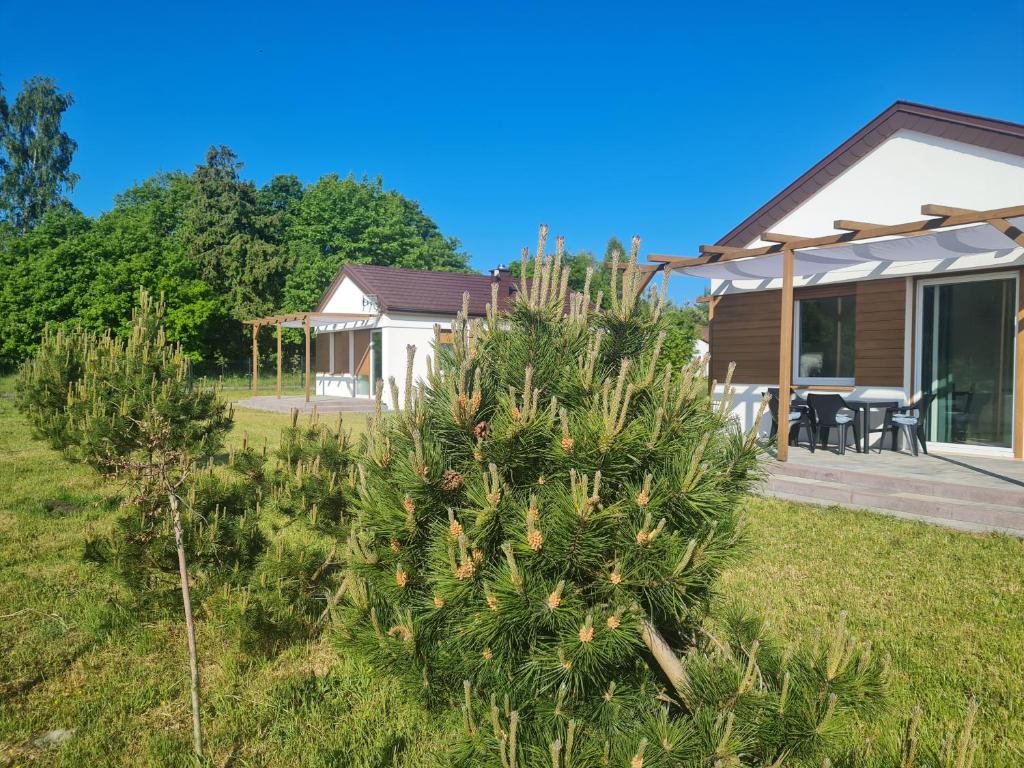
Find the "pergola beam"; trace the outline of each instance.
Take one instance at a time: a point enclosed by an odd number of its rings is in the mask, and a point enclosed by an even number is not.
[[[800,240],[802,238],[798,236],[772,232],[765,232],[760,235],[760,239],[766,242],[785,244]]]
[[[731,253],[743,250],[743,248],[731,246],[708,244],[703,244],[699,246],[700,254],[722,254]]]
[[[377,315],[365,313],[338,313],[316,312],[301,312],[268,316],[243,321],[246,324],[259,326],[268,325],[273,325],[284,322],[303,322],[307,320],[353,320],[373,318]]]
[[[845,230],[853,232],[857,232],[865,230],[876,229],[886,225],[880,225],[876,223],[871,223],[854,220],[839,219],[833,222],[833,228],[841,230]]]
[[[928,210],[951,210],[948,215],[894,225],[886,225],[860,230],[814,237],[806,237],[721,254],[714,253],[692,258],[675,256],[650,256],[648,260],[667,264],[673,267],[692,267],[715,263],[782,253],[785,248],[796,250],[811,248],[825,248],[870,239],[901,235],[924,234],[934,230],[969,224],[990,223],[996,220],[1024,216],[1024,204],[1002,208],[980,211],[963,211],[941,206],[923,206]]]

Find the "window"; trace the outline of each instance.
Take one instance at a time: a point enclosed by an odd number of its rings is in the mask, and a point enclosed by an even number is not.
[[[854,384],[856,298],[852,295],[817,299],[809,299],[798,301],[796,306],[795,377],[797,383]]]

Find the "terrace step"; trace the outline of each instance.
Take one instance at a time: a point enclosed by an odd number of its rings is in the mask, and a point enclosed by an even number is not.
[[[863,490],[873,490],[896,493],[919,494],[927,496],[1016,507],[1024,511],[1024,487],[1007,481],[1002,488],[984,484],[975,484],[931,477],[923,477],[882,471],[874,472],[860,468],[849,469],[832,466],[818,466],[808,463],[792,462],[771,462],[767,468],[770,475],[809,479],[817,481],[837,483],[846,486],[855,486]]]
[[[866,509],[953,527],[966,530],[983,531],[1001,531],[1024,537],[1024,506],[1017,504],[995,504],[990,502],[959,499],[947,496],[944,491],[948,483],[933,483],[932,493],[918,493],[878,488],[864,488],[856,484],[790,475],[770,471],[760,485],[759,491],[767,496],[815,504],[834,504],[855,509]]]

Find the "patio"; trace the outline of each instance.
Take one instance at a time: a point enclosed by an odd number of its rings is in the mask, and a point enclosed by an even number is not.
[[[788,462],[766,462],[767,475],[757,490],[764,495],[815,504],[836,504],[847,507],[870,510],[971,531],[1000,531],[1024,537],[1024,463],[1006,459],[933,452],[915,457],[906,451],[896,452],[886,449],[882,452],[858,453],[851,447],[841,456],[833,448],[812,453],[804,445],[790,446]]]

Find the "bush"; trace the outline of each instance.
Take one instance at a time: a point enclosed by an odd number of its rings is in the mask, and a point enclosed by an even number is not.
[[[77,435],[71,428],[67,412],[68,399],[75,385],[82,379],[89,350],[95,343],[95,338],[83,330],[57,328],[46,328],[36,353],[20,367],[16,387],[16,403],[27,419],[35,434],[59,451],[77,444]]]
[[[857,714],[869,713],[881,694],[881,664],[840,626],[828,647],[788,656],[778,652],[749,617],[728,621],[730,637],[711,642],[706,627],[717,577],[738,552],[740,500],[756,476],[758,445],[727,420],[728,407],[711,403],[696,363],[679,370],[658,362],[664,338],[664,291],[650,303],[639,299],[639,272],[631,265],[614,288],[609,311],[593,310],[588,294],[568,296],[559,256],[543,258],[543,236],[533,274],[506,315],[491,310],[486,321],[457,318],[450,350],[443,350],[401,412],[374,417],[365,446],[356,513],[345,554],[350,582],[344,610],[338,613],[341,642],[355,645],[440,703],[463,702],[468,733],[459,761],[466,765],[701,765],[812,759],[822,755]]]

